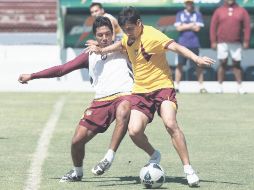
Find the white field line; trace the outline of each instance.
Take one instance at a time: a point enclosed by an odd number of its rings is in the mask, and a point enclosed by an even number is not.
[[[38,144],[35,152],[33,156],[32,162],[29,170],[28,171],[28,176],[27,180],[25,184],[24,190],[36,190],[40,188],[41,174],[42,166],[46,157],[47,157],[48,149],[49,144],[55,128],[63,108],[65,102],[65,98],[61,97],[54,105],[54,109],[52,113],[43,130],[39,140],[38,139]]]

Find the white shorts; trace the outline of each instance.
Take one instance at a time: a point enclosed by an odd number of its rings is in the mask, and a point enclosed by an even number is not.
[[[220,60],[228,58],[228,57],[230,53],[231,58],[236,61],[241,61],[242,57],[242,47],[241,43],[218,43],[217,46],[217,58]]]

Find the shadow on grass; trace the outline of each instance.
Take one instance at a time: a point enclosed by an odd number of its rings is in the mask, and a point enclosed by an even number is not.
[[[10,138],[4,137],[0,137],[0,140],[5,140]]]
[[[97,177],[89,177],[91,178],[86,177],[82,179],[81,183],[88,183],[90,182],[101,183],[97,185],[100,186],[102,187],[105,186],[114,186],[133,185],[140,184],[140,180],[139,177],[135,176],[109,177],[105,177],[99,176]],[[186,185],[188,185],[186,178],[182,177],[169,177],[167,176],[164,183],[176,183]],[[217,183],[233,185],[245,185],[245,184],[227,181],[208,180],[200,180],[202,186],[202,183]],[[201,186],[195,186],[191,188],[198,188]],[[49,178],[51,179],[55,179],[60,180],[60,178]],[[159,189],[168,189],[164,187],[163,187]]]

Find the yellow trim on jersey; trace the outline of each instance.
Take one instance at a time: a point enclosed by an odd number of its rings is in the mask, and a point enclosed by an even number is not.
[[[127,50],[128,55],[131,62],[134,75],[134,81],[135,81],[132,92],[135,93],[148,93],[159,89],[166,88],[174,88],[171,71],[168,64],[166,57],[166,53],[167,49],[166,48],[169,43],[173,42],[173,39],[169,38],[164,34],[158,30],[153,27],[144,25],[142,33],[140,37],[129,47],[127,43],[128,39],[127,35],[123,35],[122,42],[123,47]]]
[[[119,93],[105,97],[96,99],[93,100],[97,101],[108,101],[113,100],[122,96],[129,95],[131,95],[131,92],[128,92],[124,93]]]

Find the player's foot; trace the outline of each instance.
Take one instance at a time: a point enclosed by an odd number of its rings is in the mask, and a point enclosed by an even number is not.
[[[105,173],[105,171],[107,171],[110,167],[112,163],[110,162],[106,159],[106,158],[102,160],[93,168],[91,169],[93,170],[91,170],[94,175],[101,175]]]
[[[195,172],[192,168],[191,165],[190,167],[184,170],[184,172],[186,176],[187,181],[189,185],[189,186],[193,187],[194,186],[198,186],[199,184],[199,178]]]
[[[59,182],[72,182],[81,181],[81,180],[83,176],[77,176],[76,172],[72,169],[73,170],[71,170],[62,177]]]
[[[246,94],[247,92],[241,87],[239,87],[237,91],[239,94]]]
[[[157,150],[156,149],[150,158],[149,163],[154,163],[159,164],[161,159],[161,155],[159,151]]]
[[[181,93],[180,92],[178,88],[175,88],[175,92],[177,93]]]
[[[208,92],[205,88],[201,88],[200,91],[201,95],[203,93],[208,93]]]

